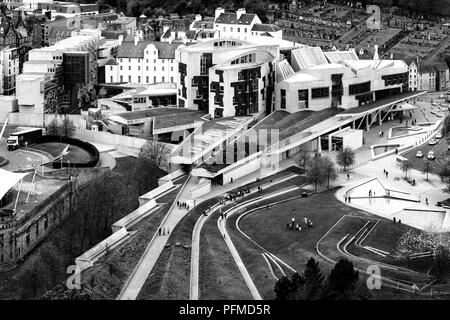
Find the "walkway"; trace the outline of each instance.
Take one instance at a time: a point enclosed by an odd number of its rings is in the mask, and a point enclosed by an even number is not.
[[[190,288],[189,296],[190,300],[198,300],[199,296],[199,272],[200,240],[200,236],[203,225],[206,221],[211,215],[219,210],[221,210],[222,206],[218,206],[213,210],[209,212],[207,216],[200,216],[195,225],[193,231],[192,241],[191,258]],[[286,177],[281,178],[270,183],[262,184],[261,186],[264,190],[268,187],[276,185],[293,178],[297,176],[295,173]],[[258,192],[258,188],[253,188],[245,197]],[[234,210],[243,206],[247,202],[245,202],[231,209]]]
[[[221,219],[219,218],[217,222],[219,230],[223,236],[228,248],[246,283],[252,295],[255,300],[260,300],[262,299],[241,258],[227,232],[226,227],[226,219]],[[268,195],[262,198],[259,198],[242,203],[241,205],[232,209],[228,213],[228,217],[232,215],[238,211],[239,213],[242,206],[246,206],[281,195],[285,193],[290,192],[299,187],[294,187],[274,193]]]
[[[122,290],[118,297],[119,300],[135,300],[137,297],[165,246],[169,238],[169,235],[163,236],[158,236],[156,232],[142,256]],[[177,208],[176,201],[185,202],[189,199],[189,190],[195,185],[195,180],[190,177],[180,191],[177,197],[160,225],[161,229],[166,228],[171,232],[188,211],[185,209]]]

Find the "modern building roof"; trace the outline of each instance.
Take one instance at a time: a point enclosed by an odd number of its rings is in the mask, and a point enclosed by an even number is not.
[[[324,52],[324,54],[331,64],[332,63],[338,63],[345,60],[359,60],[358,56],[354,50],[350,50],[348,51],[336,51]]]
[[[299,66],[300,70],[305,68],[323,64],[327,64],[328,62],[321,48],[317,47],[305,47],[292,50],[292,57],[296,62]]]
[[[203,27],[205,29],[213,29],[214,25],[214,22],[212,21],[207,21],[201,20],[203,21],[195,21],[193,25],[191,26],[194,28],[201,28]]]
[[[197,111],[184,108],[172,107],[155,107],[150,109],[134,111],[117,114],[115,115],[127,120],[136,120],[140,119],[157,117],[164,116],[172,116],[189,113],[193,112],[197,112]]]
[[[0,185],[0,199],[2,199],[7,192],[17,183],[27,175],[30,173],[16,173],[12,172],[2,169],[0,169],[0,181],[2,182]]]

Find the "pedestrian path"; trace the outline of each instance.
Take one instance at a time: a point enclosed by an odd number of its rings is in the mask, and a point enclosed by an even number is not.
[[[135,300],[139,294],[145,282],[169,239],[170,233],[160,236],[155,233],[155,235],[150,242],[142,256],[122,290],[118,298],[120,300]],[[178,223],[188,212],[188,209],[177,207],[177,201],[182,202],[189,200],[189,190],[195,185],[195,179],[189,178],[182,187],[178,195],[163,221],[162,221],[159,228],[172,232]]]

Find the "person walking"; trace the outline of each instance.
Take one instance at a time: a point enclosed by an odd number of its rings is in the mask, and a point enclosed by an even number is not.
[[[347,175],[347,180],[350,180],[350,176],[348,172]]]
[[[351,196],[348,196],[348,203],[351,203]]]
[[[159,228],[158,233],[160,237],[161,235],[161,228]]]
[[[427,197],[425,201],[427,206],[429,205],[428,199]]]

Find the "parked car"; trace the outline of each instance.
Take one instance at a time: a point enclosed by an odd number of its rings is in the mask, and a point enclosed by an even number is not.
[[[429,151],[427,156],[428,160],[434,160],[435,158],[434,152],[433,151]]]
[[[437,140],[433,139],[432,139],[427,143],[430,145],[436,145],[437,144]]]
[[[418,158],[422,158],[423,156],[423,152],[419,150],[418,152],[417,150],[416,157]]]
[[[440,133],[438,133],[435,135],[435,139],[441,139],[442,138],[442,134]]]

